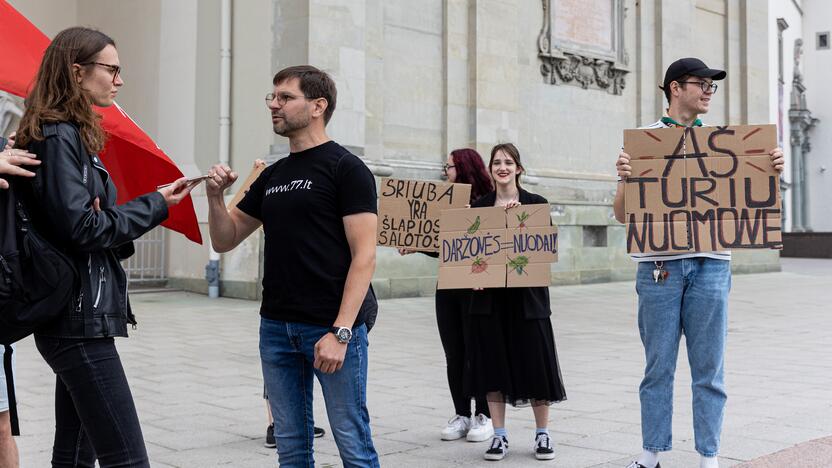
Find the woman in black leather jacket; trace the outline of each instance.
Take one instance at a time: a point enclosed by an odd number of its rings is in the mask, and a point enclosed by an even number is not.
[[[127,277],[119,262],[134,252],[132,241],[161,223],[168,215],[168,208],[182,200],[193,187],[183,178],[170,186],[116,206],[116,188],[97,153],[102,150],[106,137],[93,106],[106,107],[112,105],[122,82],[118,56],[113,40],[101,32],[85,28],[70,28],[59,33],[46,50],[20,124],[16,144],[37,155],[42,162],[30,183],[23,186],[21,197],[25,200],[34,224],[43,235],[71,258],[77,270],[75,298],[60,318],[35,334],[37,349],[56,374],[56,432],[53,449],[52,466],[93,466],[97,458],[101,467],[148,467],[149,462],[134,403],[113,338],[127,335],[127,325],[136,323],[127,298]]]

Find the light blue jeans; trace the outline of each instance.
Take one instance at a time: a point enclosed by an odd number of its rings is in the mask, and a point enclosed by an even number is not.
[[[5,349],[3,345],[0,345],[0,412],[4,412],[9,411],[9,398],[7,390],[8,383],[7,382],[4,370]],[[13,350],[12,357],[12,368],[14,369],[16,354]],[[15,345],[13,343],[11,346],[14,351]]]
[[[314,345],[330,328],[293,322],[278,321],[261,318],[260,335],[260,351],[263,374],[273,418],[279,465],[283,468],[314,467],[313,448],[313,375],[317,377],[324,397],[331,429],[344,467],[379,467],[378,457],[372,441],[366,399],[368,332],[363,324],[353,329],[353,337],[348,346],[344,363],[341,369],[329,375],[314,369]]]
[[[680,337],[685,335],[692,380],[692,401],[695,448],[703,456],[714,456],[718,453],[725,404],[727,397],[724,387],[724,359],[727,330],[727,304],[731,283],[730,261],[699,257],[664,262],[663,268],[670,274],[663,282],[656,283],[653,278],[654,262],[641,262],[638,267],[636,286],[639,298],[638,320],[640,336],[645,349],[646,365],[644,377],[639,389],[643,445],[644,449],[656,452],[672,450],[672,436],[673,388]]]

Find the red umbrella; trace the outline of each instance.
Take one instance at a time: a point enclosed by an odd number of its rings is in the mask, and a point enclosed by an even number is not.
[[[109,137],[106,145],[100,156],[106,165],[118,189],[119,204],[155,189],[157,185],[168,183],[180,178],[183,174],[170,159],[118,105],[107,108],[95,108],[103,117],[102,124]],[[0,90],[22,97],[26,96],[35,77],[44,52],[51,40],[4,0],[0,0]],[[183,234],[189,239],[201,244],[202,240],[190,195],[176,206],[171,208],[169,217],[162,225]]]

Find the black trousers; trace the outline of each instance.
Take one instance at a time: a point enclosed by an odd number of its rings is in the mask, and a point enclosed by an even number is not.
[[[466,356],[467,316],[471,291],[461,289],[459,290],[436,290],[435,303],[438,329],[446,360],[448,384],[456,413],[461,416],[471,417],[471,398],[464,393],[465,372],[470,372],[470,363]],[[482,413],[490,418],[490,414],[486,399],[476,399],[475,406],[476,413]]]
[[[94,467],[96,458],[101,468],[119,467],[142,468],[150,466],[133,398],[118,354],[112,338],[86,339],[64,339],[36,336],[35,340],[38,350],[57,376],[55,395],[56,430],[53,448],[52,467]]]

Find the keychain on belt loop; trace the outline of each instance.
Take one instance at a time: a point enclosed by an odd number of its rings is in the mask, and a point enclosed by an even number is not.
[[[664,282],[669,275],[668,271],[664,269],[664,261],[654,261],[655,268],[653,271],[653,276],[654,282],[658,284]]]

